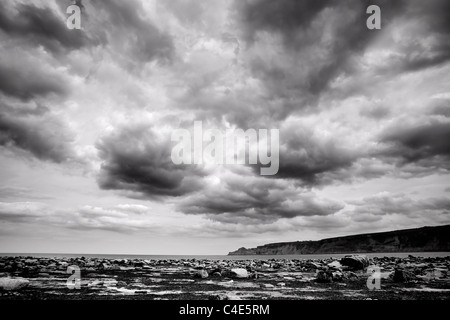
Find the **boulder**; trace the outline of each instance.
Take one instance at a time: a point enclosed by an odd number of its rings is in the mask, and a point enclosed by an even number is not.
[[[401,269],[395,269],[393,277],[393,281],[399,283],[408,282],[416,279],[416,277],[412,272]]]
[[[316,282],[323,283],[328,283],[332,282],[333,278],[332,272],[320,270],[317,274],[316,277]]]
[[[348,266],[350,268],[354,270],[362,270],[366,269],[369,265],[370,261],[368,257],[364,255],[348,255],[346,256],[340,260],[340,264],[344,266]]]
[[[116,286],[119,287],[126,287],[127,285],[128,284],[124,281],[118,281]]]
[[[353,272],[349,271],[345,272],[344,271],[343,277],[344,279],[349,280],[358,280],[359,278],[357,274]]]
[[[131,267],[119,266],[119,269],[122,271],[129,271],[137,269],[135,267]]]
[[[328,266],[328,267],[332,269],[341,270],[342,268],[342,266],[340,262],[338,261],[334,261],[326,265]]]
[[[112,268],[113,267],[109,264],[105,263],[101,263],[98,267],[99,270],[108,270]]]
[[[30,265],[35,265],[39,262],[38,261],[37,259],[26,259],[24,262],[25,264]]]
[[[308,262],[306,265],[307,268],[316,269],[321,269],[322,267],[322,265],[318,263],[314,262]]]
[[[343,279],[343,273],[340,271],[333,271],[332,273],[332,277],[333,281],[342,281]]]
[[[230,275],[235,278],[248,278],[249,276],[248,271],[246,269],[242,268],[234,268],[230,270]]]
[[[425,275],[423,276],[421,276],[421,278],[427,281],[436,280],[438,280],[446,277],[447,273],[447,270],[445,270],[438,268],[433,268],[435,269],[426,270]]]
[[[218,294],[209,296],[209,300],[231,300],[229,296],[227,294],[221,293],[222,294]]]
[[[0,289],[11,291],[14,290],[18,290],[25,287],[29,285],[29,280],[22,278],[11,278],[5,277],[7,278],[0,278]]]
[[[194,278],[207,278],[209,276],[207,271],[205,270],[196,270],[193,275]]]

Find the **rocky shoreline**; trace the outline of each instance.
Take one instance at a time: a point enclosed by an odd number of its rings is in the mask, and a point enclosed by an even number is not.
[[[0,299],[28,300],[43,299],[73,300],[122,299],[134,300],[143,299],[153,300],[172,299],[202,300],[207,299],[225,300],[280,299],[287,300],[310,299],[340,299],[365,300],[370,299],[393,300],[450,300],[450,256],[430,258],[411,256],[406,258],[384,257],[377,257],[370,259],[363,255],[350,255],[340,259],[335,258],[308,260],[299,259],[237,260],[209,260],[189,259],[171,260],[76,258],[0,257]],[[79,274],[73,271],[80,270]]]

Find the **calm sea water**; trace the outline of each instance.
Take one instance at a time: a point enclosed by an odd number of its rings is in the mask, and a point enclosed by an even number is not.
[[[30,253],[0,253],[0,256],[27,256],[49,258],[72,258],[84,256],[85,257],[115,259],[149,259],[151,260],[174,259],[178,260],[183,259],[199,259],[222,260],[245,260],[258,259],[262,260],[277,259],[324,259],[332,257],[335,258],[341,258],[349,254],[322,254],[300,255],[254,255],[238,256],[216,255],[140,255],[118,254],[76,254]],[[396,257],[403,258],[409,255],[420,257],[445,257],[450,256],[450,252],[406,252],[394,253],[356,253],[359,254],[364,254],[370,257]]]

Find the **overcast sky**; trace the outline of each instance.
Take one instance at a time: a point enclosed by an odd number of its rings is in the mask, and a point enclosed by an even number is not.
[[[72,1],[0,1],[0,252],[113,253],[140,254],[225,254],[242,246],[249,247],[275,242],[319,239],[343,235],[446,224],[450,222],[450,0],[368,1],[338,0],[258,0],[82,1],[82,30],[68,30],[66,8]],[[280,171],[274,176],[261,176],[257,167],[242,165],[174,165],[170,159],[173,129],[192,128],[195,120],[201,120],[206,128],[280,129]],[[381,6],[381,30],[366,29],[366,8],[372,3]]]

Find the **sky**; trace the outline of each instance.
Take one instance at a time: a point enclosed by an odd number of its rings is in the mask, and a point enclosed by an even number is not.
[[[67,8],[73,1],[0,1],[0,252],[146,254],[226,254],[241,247],[251,247],[276,242],[314,240],[343,235],[450,224],[450,2],[446,0],[360,0],[276,0],[177,0],[165,1],[77,0],[82,12],[80,30],[67,28]],[[279,129],[279,171],[273,177],[260,175],[260,165],[201,164],[173,164],[171,133],[178,129],[192,130],[195,121],[202,121],[203,127],[223,131],[227,129]],[[368,30],[366,7],[375,4],[381,8],[381,29]]]

